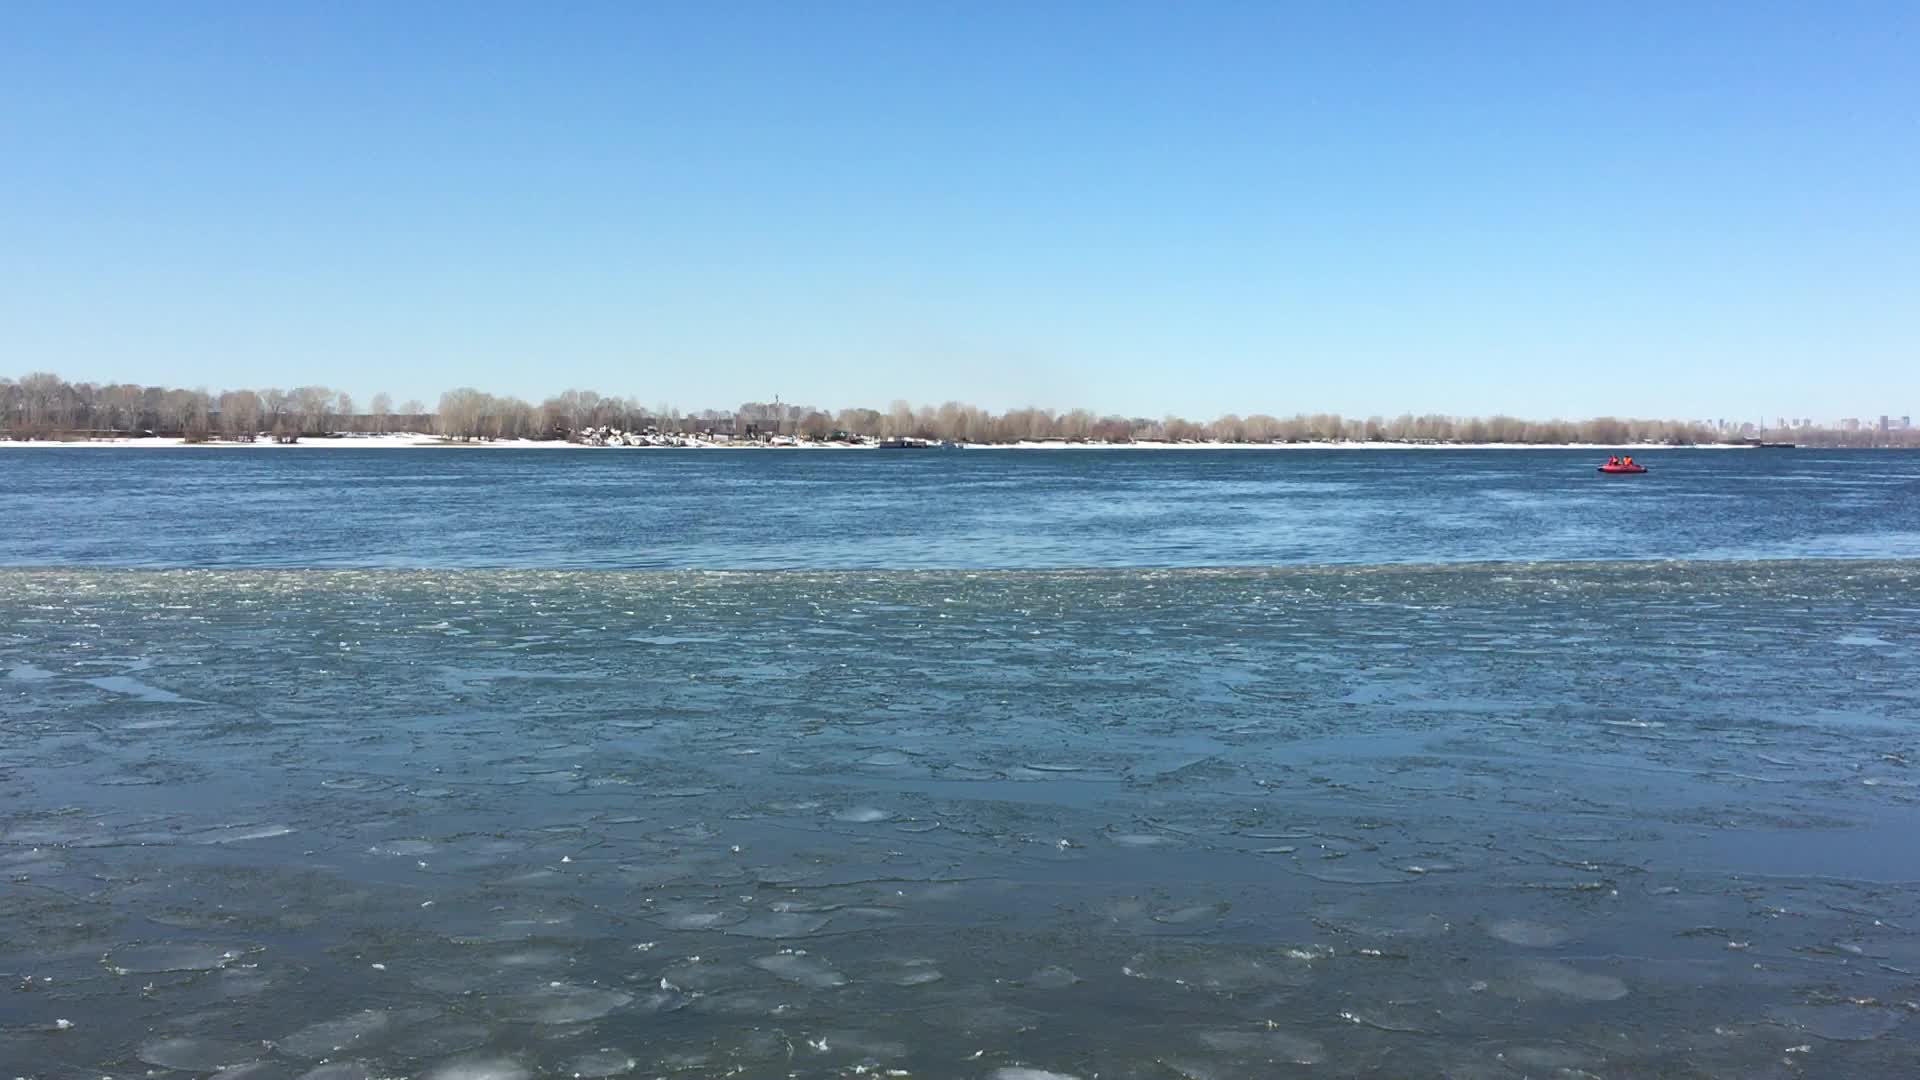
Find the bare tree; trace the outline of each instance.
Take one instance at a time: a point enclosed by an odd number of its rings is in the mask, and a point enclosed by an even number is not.
[[[267,415],[267,433],[280,442],[300,437],[300,421],[294,418],[294,396],[279,388],[268,388],[260,392],[259,397]]]
[[[134,384],[121,383],[108,386],[102,393],[102,410],[104,426],[111,430],[130,432],[139,426],[144,389]]]
[[[442,393],[437,412],[437,428],[440,435],[461,441],[468,441],[489,436],[494,404],[492,397],[474,388],[462,387]]]
[[[259,430],[261,407],[260,396],[251,390],[235,390],[225,392],[219,396],[220,417],[222,430],[229,438],[251,440]]]
[[[895,400],[891,405],[888,413],[883,421],[880,434],[885,437],[894,438],[902,438],[912,435],[914,424],[914,413],[911,404],[904,400]]]
[[[297,388],[293,392],[291,409],[295,417],[295,434],[324,433],[331,425],[332,393],[324,386],[306,386]]]

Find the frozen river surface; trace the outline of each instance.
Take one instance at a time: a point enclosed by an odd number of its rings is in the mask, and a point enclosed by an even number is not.
[[[678,573],[506,570],[0,571],[0,1067],[13,1076],[487,1080],[545,1077],[1328,1077],[1899,1077],[1920,1057],[1920,564],[1806,560],[1337,569]]]

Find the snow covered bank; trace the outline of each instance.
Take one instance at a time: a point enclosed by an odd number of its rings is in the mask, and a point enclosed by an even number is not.
[[[449,440],[437,435],[417,433],[390,433],[378,435],[343,434],[331,437],[305,437],[294,443],[279,443],[264,437],[252,442],[217,440],[194,443],[175,437],[143,437],[77,440],[0,440],[0,447],[43,448],[67,448],[107,447],[124,448],[254,449],[295,450],[316,448],[327,449],[379,449],[441,447],[565,448],[579,445],[556,441],[512,440],[466,443]]]

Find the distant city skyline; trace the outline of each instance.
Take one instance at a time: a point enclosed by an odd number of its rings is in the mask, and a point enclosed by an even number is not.
[[[1920,8],[1909,4],[1427,5],[674,5],[103,3],[0,6],[0,367],[82,379],[232,387],[316,381],[426,400],[458,384],[535,400],[570,385],[692,408],[782,397],[883,407],[893,399],[1201,417],[1242,410],[1451,415],[1891,418],[1920,408],[1920,141],[1912,137]]]

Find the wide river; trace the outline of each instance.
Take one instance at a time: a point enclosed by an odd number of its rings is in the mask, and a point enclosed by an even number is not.
[[[1912,1077],[1920,1051],[1920,453],[1649,451],[1647,477],[1597,477],[1591,452],[942,452],[300,450],[0,450],[0,1078],[295,1080],[914,1076],[939,1078],[1596,1077]]]

